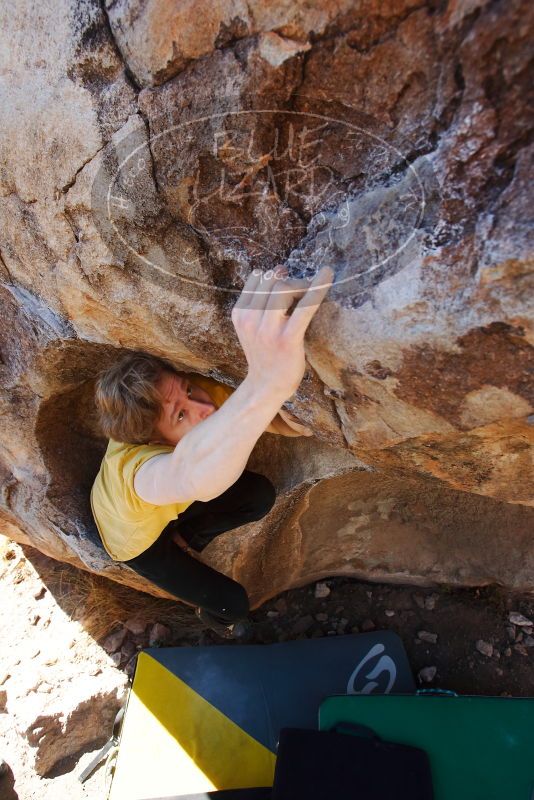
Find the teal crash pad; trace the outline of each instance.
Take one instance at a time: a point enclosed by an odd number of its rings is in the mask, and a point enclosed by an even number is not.
[[[534,698],[517,698],[422,694],[413,696],[393,695],[384,696],[374,695],[335,696],[325,699],[320,705],[319,724],[321,730],[329,730],[342,722],[355,723],[370,727],[381,739],[420,747],[426,751],[430,759],[434,786],[435,800],[534,800]]]

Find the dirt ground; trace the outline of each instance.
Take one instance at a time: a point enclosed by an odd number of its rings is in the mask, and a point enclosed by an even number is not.
[[[64,761],[59,760],[45,777],[35,770],[36,748],[22,732],[18,709],[25,699],[9,704],[14,668],[23,676],[36,669],[39,629],[46,623],[46,639],[55,642],[62,670],[54,684],[50,671],[52,659],[40,659],[37,685],[53,685],[59,703],[73,679],[95,673],[97,684],[101,676],[132,674],[137,652],[149,644],[191,646],[228,644],[209,631],[203,631],[190,610],[178,604],[149,597],[49,559],[33,549],[13,544],[0,536],[0,601],[4,612],[0,656],[0,722],[1,753],[7,765],[0,781],[0,800],[104,800],[107,791],[104,765],[82,786],[76,777],[111,731],[104,723],[97,739]],[[346,578],[333,578],[282,594],[252,614],[252,628],[231,644],[279,642],[302,638],[342,635],[373,630],[393,630],[402,638],[418,686],[437,687],[467,694],[534,696],[534,636],[529,621],[534,619],[534,597],[512,596],[494,586],[478,589],[425,588],[367,583]]]

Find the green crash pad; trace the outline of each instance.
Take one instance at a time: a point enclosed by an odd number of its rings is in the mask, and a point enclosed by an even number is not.
[[[382,739],[419,747],[426,751],[430,759],[436,800],[534,800],[534,698],[513,698],[470,696],[450,696],[423,694],[413,696],[391,695],[386,696],[372,695],[338,696],[328,698],[321,703],[319,715],[320,730],[329,730],[341,722],[356,723],[370,727]]]

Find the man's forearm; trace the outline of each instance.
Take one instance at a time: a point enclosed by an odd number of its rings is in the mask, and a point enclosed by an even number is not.
[[[186,483],[197,500],[206,501],[218,496],[236,482],[243,471],[253,447],[287,398],[275,393],[266,386],[259,386],[246,377],[241,384],[216,412],[194,427],[177,445],[171,457],[172,472],[177,483]]]

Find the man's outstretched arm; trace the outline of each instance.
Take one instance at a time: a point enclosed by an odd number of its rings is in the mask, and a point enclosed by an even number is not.
[[[188,432],[171,453],[154,457],[141,466],[135,477],[134,486],[136,492],[143,500],[158,505],[199,500],[207,501],[220,495],[238,479],[245,467],[254,445],[285,402],[297,390],[305,371],[304,336],[307,328],[332,283],[333,271],[324,267],[307,287],[292,288],[292,282],[267,277],[257,269],[250,275],[232,311],[232,321],[247,360],[248,372],[244,380],[219,409]],[[298,302],[290,316],[286,313],[298,298]]]

